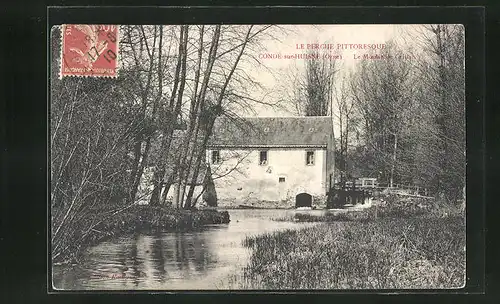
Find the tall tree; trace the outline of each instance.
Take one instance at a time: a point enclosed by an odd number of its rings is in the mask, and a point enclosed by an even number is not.
[[[421,37],[419,41],[426,55],[425,59],[420,61],[421,85],[426,88],[427,102],[427,112],[431,114],[434,119],[432,124],[428,125],[425,130],[432,139],[434,151],[430,155],[437,159],[436,163],[438,168],[434,174],[433,187],[436,192],[441,193],[450,199],[459,199],[465,184],[465,64],[464,26],[460,25],[426,25],[418,32]]]
[[[164,62],[162,58],[164,49],[163,26],[124,26],[122,31],[124,36],[121,43],[123,67],[122,75],[130,80],[128,90],[132,99],[132,106],[135,110],[133,122],[134,126],[134,142],[132,152],[133,157],[130,176],[130,201],[135,201],[140,182],[143,177],[144,169],[148,167],[148,162],[152,143],[159,128],[164,121],[160,122],[158,114],[162,107],[163,93],[163,85],[165,74],[162,69]]]
[[[181,122],[186,128],[178,134],[183,138],[178,142],[172,142],[174,128],[161,130],[162,138],[160,148],[161,154],[154,168],[153,181],[153,189],[149,204],[157,204],[161,201],[160,196],[162,192],[164,201],[171,185],[175,185],[175,205],[187,209],[192,208],[194,189],[197,185],[198,176],[203,173],[206,145],[212,132],[214,120],[222,115],[234,115],[232,107],[248,102],[259,102],[246,94],[247,87],[257,83],[243,70],[238,67],[243,60],[254,60],[253,50],[250,48],[259,44],[258,37],[264,35],[271,26],[224,26],[220,25],[210,26],[181,26],[178,42],[177,64],[171,86],[169,121]]]
[[[344,76],[340,81],[340,85],[334,94],[331,112],[333,113],[334,120],[339,130],[339,144],[336,151],[337,155],[336,160],[340,175],[340,183],[345,186],[345,182],[349,175],[347,166],[349,153],[353,145],[353,135],[358,135],[356,111],[354,99],[352,98],[350,90],[347,76]]]
[[[351,91],[355,101],[357,110],[364,121],[363,135],[364,143],[372,153],[369,154],[375,168],[381,173],[380,178],[392,187],[396,178],[401,181],[408,177],[401,163],[397,160],[406,139],[405,132],[411,115],[413,87],[411,83],[414,78],[411,61],[398,58],[404,51],[393,42],[388,42],[386,48],[379,54],[373,54],[372,56],[384,56],[385,59],[362,60],[359,64],[356,74],[351,78]]]
[[[189,28],[187,25],[179,26],[179,38],[177,58],[172,86],[172,89],[168,103],[161,114],[163,116],[162,123],[164,124],[161,129],[162,136],[160,140],[160,154],[154,168],[153,179],[153,191],[149,203],[152,205],[157,205],[160,201],[160,194],[163,183],[167,162],[167,158],[171,145],[174,132],[178,125],[182,104],[182,100],[185,86],[188,36]]]
[[[319,58],[309,59],[305,60],[305,67],[298,67],[289,71],[287,76],[286,87],[284,93],[290,100],[295,110],[295,114],[302,116],[326,116],[331,115],[331,110],[332,100],[335,89],[335,78],[339,68],[336,60],[325,58],[319,55]],[[309,51],[307,56],[316,56],[316,53]]]

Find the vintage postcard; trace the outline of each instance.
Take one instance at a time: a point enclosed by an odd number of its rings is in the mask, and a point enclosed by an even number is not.
[[[459,24],[351,24],[347,25],[227,24],[140,25],[126,24],[62,24],[50,28],[50,194],[52,287],[56,290],[286,290],[460,289],[466,284],[465,178],[466,174],[465,79],[465,28]]]

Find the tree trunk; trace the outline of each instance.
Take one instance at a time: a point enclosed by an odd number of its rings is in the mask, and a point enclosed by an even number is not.
[[[207,143],[212,132],[213,126],[215,121],[215,117],[209,122],[209,126],[207,126],[207,128],[203,143],[197,155],[193,175],[191,179],[190,187],[188,193],[186,197],[186,203],[185,208],[188,209],[191,207],[190,205],[194,192],[196,185],[197,178],[200,170],[201,164],[202,159],[205,157]]]
[[[132,201],[135,199],[143,172],[146,165],[151,143],[151,135],[149,134],[146,139],[146,145],[143,153],[140,152],[142,146],[143,140],[142,136],[139,137],[140,141],[136,141],[134,149],[135,159],[141,162],[134,166],[132,170],[133,175],[132,176],[133,182],[130,196]],[[142,90],[141,95],[142,103],[141,116],[141,120],[145,121],[147,116],[146,111],[148,104],[148,97],[150,92],[153,73],[156,39],[156,27],[154,32],[152,49],[149,48],[143,26],[140,26],[141,31],[149,58],[149,66],[146,87],[141,87]],[[137,66],[138,68],[140,63],[138,62],[137,57],[135,57]],[[156,108],[156,104],[152,107]],[[157,111],[153,108],[153,112]],[[139,153],[142,157],[138,157]],[[143,130],[139,130],[141,133]]]
[[[181,70],[179,90],[177,96],[177,104],[181,106],[184,92],[184,88],[186,83],[186,67],[187,55],[188,33],[188,26],[184,24],[183,31],[184,31],[182,43],[182,51]],[[179,156],[179,160],[178,175],[177,179],[178,187],[177,189],[178,193],[177,197],[180,201],[179,205],[183,204],[182,203],[183,197],[182,188],[184,172],[185,171],[184,164],[184,152],[183,154],[184,147],[180,147],[181,152]],[[190,131],[188,129],[188,134],[184,135],[184,142],[189,143]]]
[[[162,99],[163,85],[162,59],[163,33],[163,27],[164,26],[160,25],[160,29],[158,50],[158,67],[157,71],[158,75],[158,93],[156,101],[160,103]],[[157,187],[160,182],[160,185],[164,175],[158,175],[155,169],[153,176],[153,189],[149,203],[151,205],[159,205],[159,198],[161,187]],[[153,119],[155,118],[156,112],[155,110],[153,114]],[[157,105],[156,108],[161,105]],[[164,151],[160,151],[161,154]]]
[[[203,113],[203,107],[205,103],[206,95],[206,91],[208,87],[208,83],[217,54],[218,46],[220,35],[220,30],[221,26],[217,26],[215,30],[212,38],[211,47],[209,53],[209,59],[202,84],[199,96],[200,104],[200,109]],[[211,128],[207,130],[208,134],[206,134],[202,145],[197,155],[194,148],[192,153],[196,155],[196,160],[194,170],[192,178],[191,176],[190,188],[186,197],[186,203],[185,208],[189,209],[194,192],[195,187],[197,178],[199,172],[201,161],[201,157],[205,155],[206,144],[211,133]],[[202,119],[201,112],[198,119],[198,126],[203,122],[199,121]],[[192,157],[190,157],[190,163],[193,161]],[[208,122],[211,120],[209,116]],[[203,115],[207,115],[204,112]]]
[[[133,185],[137,184],[135,182],[137,174],[138,175],[141,152],[142,140],[140,137],[136,137],[134,145],[133,153],[134,155],[134,161],[133,161],[129,184],[131,188],[130,189],[129,196],[130,202],[134,201],[137,192],[137,188]]]
[[[205,137],[202,146],[198,155],[194,173],[188,194],[186,200],[187,203],[185,207],[187,210],[192,206],[190,206],[196,184],[197,176],[198,176],[202,158],[205,156],[208,140],[212,133],[215,120],[218,116],[222,114],[222,102],[225,95],[225,91],[243,54],[249,39],[253,26],[250,26],[248,30],[240,51],[235,61],[229,74],[225,80],[224,84],[219,95],[218,96],[216,105],[210,110],[207,116],[208,125],[206,131]],[[220,30],[220,27],[217,28]]]
[[[390,185],[391,189],[393,187],[394,175],[395,166],[396,162],[397,144],[397,136],[398,135],[394,134],[394,143],[393,152],[391,169],[390,178]]]
[[[170,176],[169,176],[168,180],[164,182],[163,190],[162,203],[164,205],[165,205],[167,197],[173,182],[173,175],[172,175]]]
[[[150,201],[151,205],[159,205],[159,196],[161,189],[162,182],[166,171],[166,156],[169,152],[173,134],[176,127],[177,119],[180,108],[179,100],[175,102],[177,95],[177,90],[180,80],[180,74],[183,57],[185,56],[183,47],[184,35],[184,26],[181,26],[177,62],[173,84],[172,94],[166,111],[166,119],[169,123],[164,130],[160,151],[161,154],[159,162],[160,163],[155,166],[153,182],[153,190]],[[184,83],[185,79],[182,80]]]
[[[182,177],[184,183],[181,192],[181,197],[184,198],[186,191],[187,183],[192,166],[193,156],[196,152],[196,148],[199,129],[200,110],[202,102],[206,96],[198,97],[198,90],[201,68],[201,64],[203,53],[204,25],[201,26],[200,33],[199,44],[197,62],[195,74],[195,80],[190,111],[190,123],[187,135],[185,139],[185,145],[182,150],[183,152],[181,158],[183,161],[182,167],[184,170]],[[211,66],[207,67],[207,72],[206,76],[211,74]]]

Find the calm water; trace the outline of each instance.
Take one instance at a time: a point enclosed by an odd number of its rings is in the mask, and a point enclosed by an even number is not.
[[[250,252],[242,246],[242,240],[247,236],[292,228],[297,228],[315,224],[272,221],[271,219],[292,215],[299,212],[321,215],[322,210],[303,211],[287,210],[229,210],[231,220],[229,224],[214,225],[207,227],[202,231],[192,232],[137,234],[114,239],[90,248],[85,252],[81,263],[74,267],[55,266],[53,272],[53,284],[56,289],[80,290],[95,289],[103,290],[118,289],[124,290],[131,289],[224,289],[230,275],[238,274],[248,261]]]

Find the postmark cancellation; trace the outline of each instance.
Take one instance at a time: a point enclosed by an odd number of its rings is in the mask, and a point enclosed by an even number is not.
[[[98,25],[76,24],[64,24],[62,28],[61,66],[60,77],[72,76],[81,77],[117,77],[119,65],[119,27],[116,25]]]

